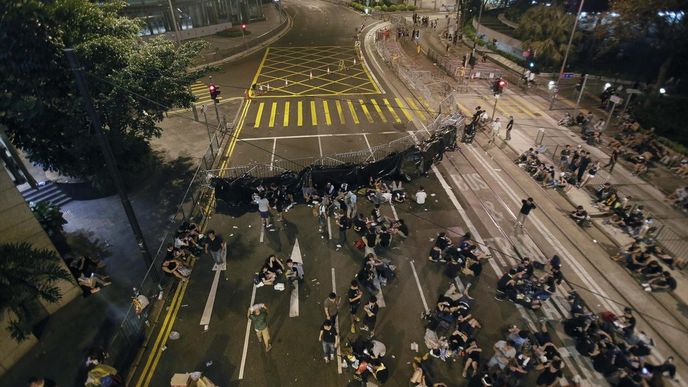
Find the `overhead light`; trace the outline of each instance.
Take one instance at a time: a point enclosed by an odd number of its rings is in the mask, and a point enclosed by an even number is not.
[[[660,88],[659,91],[660,94],[664,95],[666,93],[666,89],[664,88]]]
[[[607,82],[608,83],[605,83],[603,90],[603,91],[606,90],[612,86],[611,84]]]

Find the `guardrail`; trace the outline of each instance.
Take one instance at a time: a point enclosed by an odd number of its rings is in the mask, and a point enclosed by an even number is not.
[[[162,304],[157,300],[162,300],[174,290],[174,286],[177,282],[166,276],[161,277],[159,268],[166,253],[166,246],[174,241],[174,233],[182,221],[192,221],[202,223],[206,214],[202,213],[202,208],[211,198],[212,190],[208,184],[206,171],[212,169],[218,161],[220,152],[217,152],[231,136],[233,125],[230,130],[226,130],[221,122],[211,137],[211,142],[201,159],[174,213],[169,217],[170,225],[169,229],[163,234],[152,263],[148,268],[145,275],[133,292],[132,298],[142,294],[151,302],[141,314],[137,314],[133,302],[129,305],[107,348],[110,355],[108,363],[114,366],[123,376],[128,371],[147,336],[152,330],[151,320],[156,320],[162,310]]]

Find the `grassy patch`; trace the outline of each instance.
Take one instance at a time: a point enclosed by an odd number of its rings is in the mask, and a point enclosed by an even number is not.
[[[216,33],[217,36],[232,38],[237,37],[241,37],[246,35],[250,35],[252,33],[248,30],[242,31],[243,30],[239,27],[232,27],[224,30]]]

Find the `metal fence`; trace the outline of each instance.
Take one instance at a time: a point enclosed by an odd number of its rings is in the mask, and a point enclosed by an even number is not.
[[[130,303],[108,346],[111,364],[123,374],[129,369],[147,336],[151,331],[151,322],[154,322],[162,311],[162,304],[157,300],[162,300],[174,290],[175,281],[167,276],[162,276],[159,269],[166,252],[165,246],[174,241],[174,232],[183,221],[192,221],[202,225],[207,214],[203,213],[203,206],[207,205],[212,196],[212,190],[208,183],[207,170],[212,170],[218,161],[219,150],[230,137],[233,130],[233,125],[228,131],[221,122],[211,137],[211,141],[207,150],[201,158],[192,178],[174,213],[169,216],[170,226],[167,232],[163,234],[152,263],[138,286],[134,290],[132,298],[142,294],[151,302],[139,316],[136,312],[133,303]]]

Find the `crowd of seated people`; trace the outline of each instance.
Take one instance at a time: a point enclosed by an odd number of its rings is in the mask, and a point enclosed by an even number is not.
[[[362,336],[358,336],[354,341],[348,341],[342,351],[342,365],[351,371],[354,379],[363,383],[364,386],[369,381],[375,381],[381,383],[385,383],[389,376],[389,371],[384,362],[386,353],[386,346],[378,340]]]
[[[636,319],[631,308],[625,307],[622,315],[617,316],[610,312],[604,312],[597,315],[586,312],[585,308],[579,296],[574,291],[569,297],[571,317],[564,321],[564,331],[576,340],[576,348],[579,353],[590,358],[594,369],[602,374],[611,385],[619,387],[661,385],[664,374],[674,379],[676,371],[671,355],[662,363],[653,363],[649,358],[652,352],[653,342],[645,333],[636,331]]]
[[[625,266],[641,283],[644,289],[649,292],[672,291],[676,289],[677,283],[669,271],[665,270],[660,261],[672,268],[684,268],[686,265],[686,261],[682,259],[677,260],[665,253],[661,247],[657,246],[654,238],[649,237],[645,238],[640,237],[635,239],[632,243],[621,250],[618,254],[610,257]]]
[[[191,267],[194,261],[202,254],[203,250],[202,246],[204,237],[200,232],[198,226],[194,223],[190,223],[185,221],[178,228],[175,235],[174,242],[168,246],[164,257],[161,266],[163,272],[175,278],[183,281],[187,281],[191,273]]]
[[[666,198],[672,205],[684,211],[688,211],[688,186],[684,187],[680,187],[678,188]]]
[[[550,298],[556,291],[557,285],[561,283],[563,279],[559,257],[554,255],[547,266],[549,270],[544,272],[538,277],[535,273],[535,265],[529,258],[524,257],[518,265],[513,267],[500,278],[497,283],[497,292],[495,298],[500,301],[508,300],[533,310],[537,310],[541,308],[542,302]]]
[[[254,278],[254,283],[256,287],[261,287],[267,285],[269,286],[276,285],[277,280],[283,277],[291,281],[298,278],[299,273],[297,268],[295,273],[293,260],[290,268],[288,269],[279,257],[274,254],[270,254],[266,259],[260,270],[256,274]],[[298,276],[295,278],[292,276]]]
[[[482,272],[482,265],[484,260],[489,258],[478,249],[478,245],[472,240],[472,236],[469,232],[462,236],[454,243],[444,232],[440,232],[437,236],[431,248],[427,259],[432,262],[445,264],[445,274],[451,279],[461,274],[470,277],[479,277]]]

